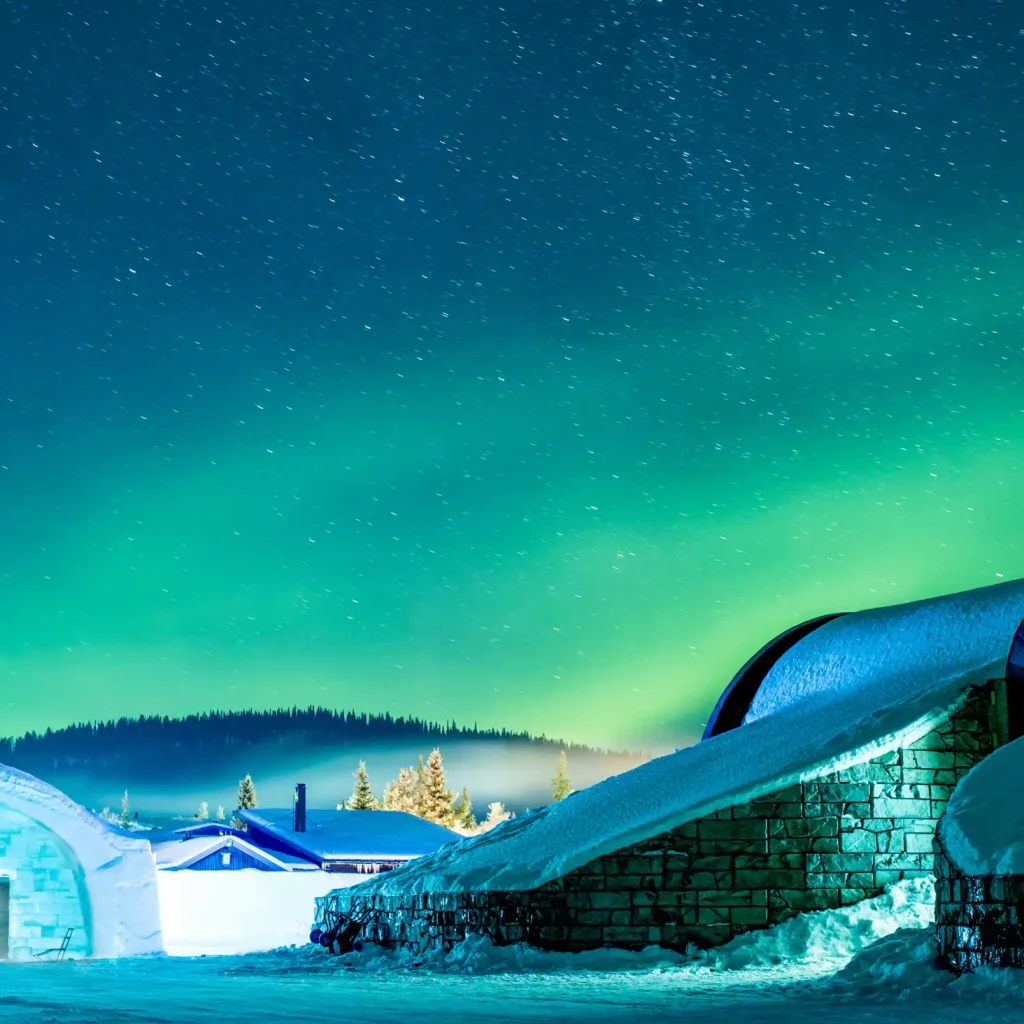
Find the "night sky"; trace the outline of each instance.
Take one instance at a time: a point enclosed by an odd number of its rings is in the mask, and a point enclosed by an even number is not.
[[[0,734],[97,717],[314,703],[503,726],[615,746],[682,742],[696,733],[732,672],[772,634],[815,614],[903,601],[1023,575],[1024,403],[1024,9],[1017,0],[845,0],[808,3],[692,0],[417,0],[413,2],[0,0]]]

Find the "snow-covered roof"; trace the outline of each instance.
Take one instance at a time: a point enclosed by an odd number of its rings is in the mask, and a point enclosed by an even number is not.
[[[163,870],[179,870],[184,869],[212,854],[224,850],[237,849],[277,870],[316,870],[317,866],[298,856],[265,850],[243,838],[233,835],[214,835],[157,843],[152,846],[158,869]]]
[[[898,693],[903,677],[941,676],[998,658],[1004,668],[1015,632],[1024,616],[1018,595],[1024,594],[1024,581],[1013,581],[981,589],[885,608],[869,610],[840,616],[817,628],[779,659],[760,685],[743,723],[748,724],[804,699],[858,686],[867,677]]]
[[[198,827],[188,827],[171,829],[167,828],[156,828],[147,830],[144,834],[154,849],[157,845],[169,843],[180,843],[187,839],[223,836],[238,836],[246,839],[246,832],[221,823],[217,823],[211,827],[208,823],[200,823]]]
[[[361,884],[375,891],[517,890],[534,888],[596,858],[711,813],[876,756],[922,737],[948,716],[974,687],[1003,676],[1010,643],[1024,615],[1024,580],[934,600],[845,616],[825,625],[792,649],[743,726],[653,761],[574,794],[560,802],[502,824],[488,832]]]
[[[64,793],[42,780],[18,769],[0,763],[0,802],[5,802],[5,796],[27,803],[33,807],[59,813],[64,818],[73,819],[86,829],[103,836],[105,841],[110,841],[112,837],[127,837],[127,833],[98,815],[73,801]]]
[[[262,832],[317,862],[391,862],[408,860],[433,853],[444,845],[460,838],[456,833],[408,813],[391,811],[307,810],[305,832],[297,832],[292,829],[293,811],[289,808],[235,812],[257,833]]]
[[[965,875],[1024,875],[1024,737],[1000,747],[971,770],[954,791],[939,825],[939,836],[950,859]]]
[[[174,829],[173,834],[183,837],[190,838],[202,836],[225,836],[230,835],[243,836],[244,833],[225,822],[217,821],[197,821],[186,826]]]
[[[844,613],[829,613],[790,627],[767,643],[746,662],[724,690],[707,721],[702,738],[706,739],[742,725],[752,702],[765,678],[778,661],[794,646],[810,633]]]

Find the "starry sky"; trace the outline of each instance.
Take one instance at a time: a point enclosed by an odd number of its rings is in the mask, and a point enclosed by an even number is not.
[[[334,0],[164,0],[125,4],[0,0],[0,734],[100,717],[314,703],[514,728],[612,746],[678,744],[696,735],[729,676],[774,633],[810,616],[913,599],[1024,575],[1020,535],[1024,430],[1024,103],[1024,11],[1015,0],[861,0],[760,4],[742,0]]]

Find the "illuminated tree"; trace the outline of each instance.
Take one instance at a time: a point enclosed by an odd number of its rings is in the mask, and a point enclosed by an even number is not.
[[[511,813],[506,810],[501,802],[492,802],[489,806],[487,818],[478,827],[478,832],[487,832],[511,817]]]
[[[399,771],[397,779],[388,784],[384,789],[382,805],[383,809],[402,811],[413,814],[417,813],[417,779],[416,768],[404,768]]]
[[[464,830],[471,831],[475,830],[477,825],[467,787],[463,787],[462,793],[459,802],[454,808],[455,823]]]
[[[440,750],[436,747],[429,756],[426,766],[422,817],[448,828],[455,823],[455,815],[453,809],[455,794],[447,788],[447,781]]]
[[[257,799],[256,789],[251,777],[248,773],[239,783],[237,809],[240,810],[248,810],[257,808],[258,804]]]
[[[346,803],[345,808],[349,810],[378,810],[380,806],[372,790],[365,762],[360,760],[355,777],[355,785],[352,795]]]
[[[556,802],[560,801],[569,795],[573,790],[568,776],[567,767],[567,756],[564,750],[560,752],[556,774],[552,780],[553,801]]]

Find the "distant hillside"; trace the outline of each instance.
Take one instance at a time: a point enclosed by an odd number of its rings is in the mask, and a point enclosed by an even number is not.
[[[217,712],[180,718],[146,717],[77,725],[0,739],[0,762],[45,778],[81,775],[96,778],[131,779],[134,784],[207,777],[218,772],[235,770],[252,759],[282,763],[300,756],[303,760],[390,747],[418,747],[427,752],[434,746],[476,744],[538,752],[562,749],[588,758],[616,760],[620,757],[589,747],[503,730],[489,730],[382,715],[371,715],[309,707],[263,711]]]

